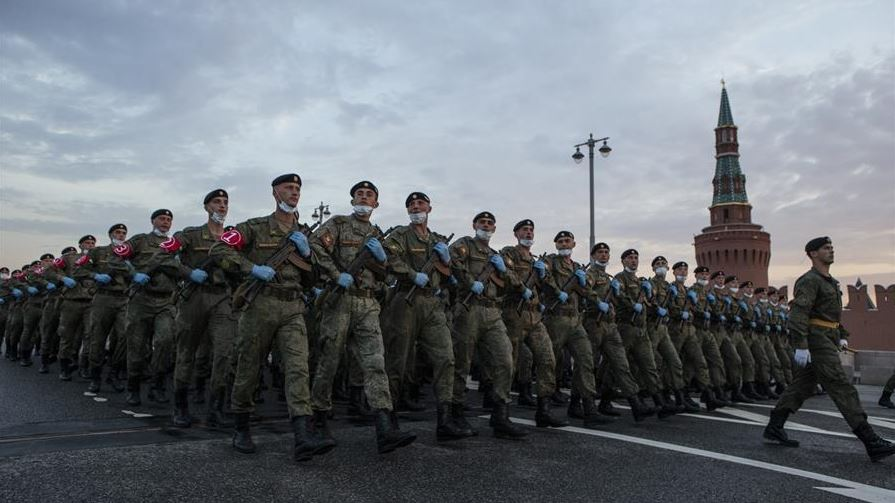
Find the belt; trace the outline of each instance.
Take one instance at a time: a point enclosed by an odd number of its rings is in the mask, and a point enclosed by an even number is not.
[[[128,295],[126,291],[104,290],[102,289],[97,292],[97,295],[103,295],[111,297],[127,297]]]
[[[370,289],[354,288],[349,288],[347,293],[352,296],[356,297],[365,298],[374,298],[374,291]]]
[[[528,302],[524,302],[521,310],[523,311],[536,312],[540,310],[539,306],[536,304],[532,304]],[[518,306],[518,302],[504,301],[503,305],[503,309],[512,310],[516,310]]]
[[[809,319],[809,324],[816,326],[832,329],[838,329],[840,325],[838,322],[833,322],[821,319],[814,318]]]
[[[261,292],[263,295],[275,298],[279,300],[288,302],[298,300],[301,296],[301,292],[296,290],[292,290],[272,288],[264,288]]]
[[[417,287],[414,294],[415,296],[430,297],[434,297],[436,292],[433,288],[423,288]],[[412,287],[405,287],[401,286],[403,287],[398,288],[397,293],[399,295],[406,296],[410,291]]]

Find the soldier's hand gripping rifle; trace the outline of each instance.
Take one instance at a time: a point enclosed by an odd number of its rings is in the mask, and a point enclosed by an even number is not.
[[[312,270],[311,265],[298,255],[295,245],[289,238],[290,232],[284,239],[277,250],[262,264],[269,267],[275,271],[283,264],[288,261],[300,269],[309,272]],[[268,283],[256,278],[250,280],[242,283],[233,294],[232,307],[235,310],[242,310],[248,307]],[[307,236],[306,232],[298,231]]]
[[[642,279],[640,283],[640,290],[635,306],[640,303],[641,307],[641,311],[639,312],[635,309],[631,319],[632,324],[642,312],[645,308],[644,303],[648,300],[647,293],[652,297],[652,284],[646,279]]]
[[[577,272],[580,270],[585,272],[589,269],[590,265],[589,265],[583,269],[576,269],[566,280],[560,288],[557,297],[560,293],[564,293],[568,294],[570,289],[573,285],[573,281],[580,281]],[[558,297],[548,308],[549,311],[553,311],[557,306],[560,302]]]
[[[188,300],[195,291],[201,284],[190,280],[188,280],[179,291],[178,296],[184,301]],[[207,270],[207,269],[216,262],[212,257],[208,256],[199,263],[195,269]]]
[[[532,286],[534,286],[536,282],[539,278],[536,269],[532,267],[530,271],[528,276],[523,284],[523,287],[528,290],[531,290]],[[525,303],[529,301],[523,297],[519,301],[516,309],[517,313],[521,315]],[[537,261],[542,261],[546,256],[546,251],[534,261],[532,263],[533,265]]]
[[[657,328],[663,324],[667,324],[669,320],[667,309],[668,304],[672,296],[672,292],[674,292],[674,296],[677,297],[677,288],[674,284],[670,284],[666,290],[666,295],[661,305],[657,307],[657,314],[659,309],[663,309],[667,313],[663,316],[659,316],[657,322],[656,326]]]
[[[475,281],[484,284],[491,280],[496,286],[501,287],[505,286],[502,280],[498,277],[493,262],[491,262],[491,258],[497,254],[490,254],[488,261],[477,276]],[[472,291],[471,290],[461,302],[461,304],[467,311],[470,309],[468,304],[474,295],[479,295]]]
[[[344,272],[353,277],[358,276],[365,268],[368,261],[373,259],[372,253],[366,245],[372,239],[378,237],[371,233],[365,237],[360,250]],[[329,307],[335,303],[347,289],[332,281],[324,290],[319,297],[320,305]],[[383,241],[397,226],[393,226],[380,235]]]
[[[437,252],[433,251],[431,255],[420,271],[430,277],[433,269],[437,269],[446,277],[450,276],[451,273],[449,267],[443,264]],[[405,302],[409,305],[413,305],[415,295],[418,285],[414,284],[404,298]],[[453,233],[445,239],[442,243],[448,246],[455,234]]]
[[[611,310],[612,306],[610,303],[615,294],[615,290],[610,283],[610,287],[604,298],[600,302],[609,305],[609,310]],[[597,305],[599,311],[596,318],[596,322],[599,323],[602,319],[603,315],[605,314],[604,311],[599,309],[599,303]],[[614,279],[610,281],[615,281]]]

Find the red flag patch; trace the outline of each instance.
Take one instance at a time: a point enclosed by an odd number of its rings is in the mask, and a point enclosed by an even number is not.
[[[75,261],[75,265],[80,267],[90,262],[90,260],[89,255],[85,254],[80,257]]]
[[[61,270],[65,268],[65,260],[61,257],[57,257],[59,258],[54,259],[53,264],[56,268]]]
[[[159,245],[161,249],[168,253],[176,253],[183,246],[180,242],[173,237],[170,237]]]
[[[129,259],[134,255],[133,250],[129,243],[125,243],[113,247],[113,253],[117,256],[125,260]]]
[[[241,250],[245,244],[244,238],[240,232],[236,229],[232,229],[223,233],[220,238],[223,242],[232,248],[237,250]]]

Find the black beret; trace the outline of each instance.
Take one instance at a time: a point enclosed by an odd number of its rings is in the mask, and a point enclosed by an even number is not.
[[[40,260],[53,259],[56,257],[52,254],[50,253],[46,253],[40,256]]]
[[[97,241],[96,237],[92,235],[83,235],[78,241],[79,245],[85,241],[90,240]],[[111,228],[110,231],[111,233]]]
[[[496,219],[493,214],[487,211],[482,211],[475,216],[472,223],[476,223],[479,219],[481,219],[485,218],[490,219],[496,223]]]
[[[705,266],[698,266],[694,271],[695,274],[703,273],[705,272],[709,272],[709,268]]]
[[[558,232],[555,236],[553,241],[556,242],[560,239],[565,238],[570,238],[574,240],[574,235],[570,231],[566,231],[565,230]]]
[[[674,264],[672,268],[673,270],[682,267],[689,267],[687,262],[683,261],[679,261]]]
[[[65,255],[69,253],[77,253],[77,249],[76,248],[72,246],[68,246],[61,251],[61,255]]]
[[[127,233],[127,228],[125,224],[121,223],[118,223],[113,225],[109,228],[108,233],[109,234],[117,230],[123,230]]]
[[[728,275],[730,276],[726,276],[725,279],[724,283],[725,285],[732,282],[736,282],[737,280],[737,276],[735,275]]]
[[[207,204],[213,199],[217,197],[222,197],[229,198],[228,193],[223,189],[215,189],[207,194],[203,200],[203,204]]]
[[[411,203],[416,200],[424,200],[427,204],[431,202],[429,197],[425,193],[419,192],[413,192],[405,199],[405,208],[409,207]],[[352,193],[353,196],[353,190]]]
[[[770,286],[767,288],[767,292],[770,296],[772,294],[776,294],[778,290],[774,287]]]
[[[9,268],[4,266],[5,267],[0,267],[0,272],[9,272]]]
[[[758,287],[760,288],[756,288],[754,291],[755,294],[758,294],[766,292],[766,288],[764,287]]]
[[[717,271],[716,271],[711,274],[710,279],[714,279],[719,276],[723,276],[726,274],[721,270]]]
[[[827,244],[831,244],[831,238],[824,236],[826,237],[818,237],[811,240],[805,245],[805,252],[807,253],[819,250],[823,246]]]
[[[534,224],[532,220],[528,219],[525,219],[518,222],[514,225],[513,230],[514,232],[525,226],[530,226],[534,229]]]
[[[605,250],[609,252],[610,248],[607,244],[603,242],[599,242],[594,245],[591,250],[591,254],[593,254],[600,250]]]
[[[355,193],[358,189],[362,188],[366,189],[370,189],[374,191],[378,198],[379,194],[378,188],[371,182],[367,181],[361,181],[352,186],[350,190],[350,194],[353,198]]]
[[[653,265],[654,267],[657,262],[662,261],[668,262],[666,258],[665,257],[660,255],[661,256],[657,256],[652,260],[651,264],[651,268]]]
[[[271,182],[271,187],[276,186],[283,183],[296,183],[301,187],[302,183],[300,176],[297,174],[291,173],[289,174],[284,174],[277,177]]]
[[[741,283],[740,284],[740,288],[749,288],[753,286],[753,283],[750,281],[745,281]]]
[[[156,217],[161,216],[167,216],[173,218],[173,214],[170,210],[166,209],[156,209],[151,215],[151,220],[154,220]]]
[[[638,251],[635,249],[626,249],[621,255],[621,259],[625,259],[627,257],[631,255],[639,255]]]

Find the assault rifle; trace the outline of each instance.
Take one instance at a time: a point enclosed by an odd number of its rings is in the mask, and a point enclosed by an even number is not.
[[[421,272],[427,275],[431,275],[432,271],[442,265],[440,262],[440,257],[433,250],[432,254],[422,268],[420,272]],[[413,305],[416,291],[418,287],[415,283],[404,297],[405,302],[409,305]],[[455,234],[452,233],[444,242],[445,245],[449,244]],[[450,269],[447,270],[447,275],[450,275]]]
[[[265,261],[263,265],[270,267],[276,271],[281,265],[287,261],[291,263],[300,269],[307,272],[311,272],[311,265],[298,255],[294,245],[287,234],[277,250]],[[235,310],[242,310],[248,307],[251,303],[264,288],[268,282],[255,278],[247,282],[243,282],[236,290],[233,294],[232,307]]]
[[[530,271],[528,276],[523,284],[524,288],[529,289],[534,285],[538,278],[537,274],[533,266]],[[519,302],[516,309],[517,313],[521,315],[523,308],[526,302],[526,298],[522,297]],[[546,256],[546,252],[539,256],[537,260],[543,260]]]
[[[353,277],[355,277],[361,273],[369,260],[373,259],[371,252],[366,246],[370,239],[377,238],[373,233],[366,235],[362,243],[360,250],[347,268],[345,272]],[[343,288],[335,282],[331,282],[324,290],[319,299],[320,305],[328,307],[332,306],[341,296],[347,289]],[[392,226],[385,232],[381,234],[381,240],[383,240],[398,226]]]
[[[496,272],[493,264],[490,260],[491,257],[498,254],[497,253],[489,255],[488,261],[477,276],[475,281],[485,284],[489,280],[494,282],[499,287],[503,287],[503,281],[495,275]],[[467,311],[470,309],[468,304],[475,292],[470,291],[461,302],[461,304]]]
[[[573,281],[577,282],[578,280],[577,275],[574,273],[578,270],[575,270],[566,280],[560,288],[560,292],[568,293],[567,291],[572,285]],[[553,311],[557,306],[561,302],[557,299],[549,306],[548,310]],[[583,269],[585,272],[590,268],[590,264]]]

